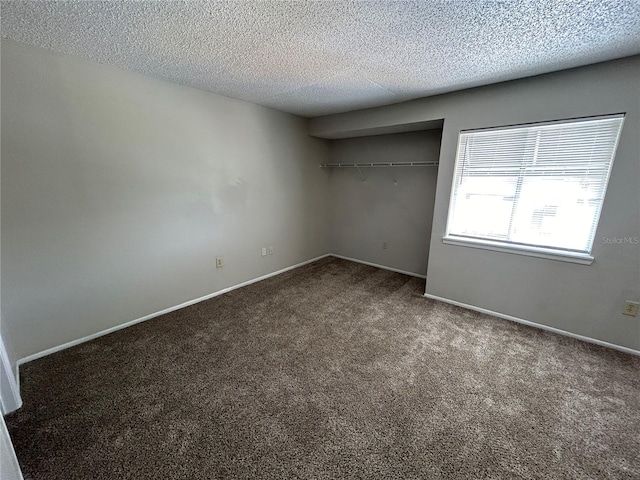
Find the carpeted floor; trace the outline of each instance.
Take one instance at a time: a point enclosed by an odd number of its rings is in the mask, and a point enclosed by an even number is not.
[[[425,281],[331,257],[292,271],[24,365],[21,370],[24,407],[6,418],[26,479],[149,479],[290,478],[313,479],[372,478],[398,479],[525,478],[640,478],[640,358],[422,298]]]

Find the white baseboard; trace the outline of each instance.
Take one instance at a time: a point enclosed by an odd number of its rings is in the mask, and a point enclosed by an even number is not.
[[[17,371],[21,365],[57,352],[100,337],[145,321],[215,297],[283,273],[330,256],[330,254],[326,254],[297,264],[279,270],[244,282],[186,302],[165,309],[115,326],[75,340],[45,350],[20,359],[17,363]],[[19,387],[19,375],[16,383]]]
[[[3,415],[7,414],[21,407],[22,405],[22,401],[18,384],[9,360],[2,337],[0,335],[0,407]]]
[[[530,326],[580,340],[638,356],[640,356],[640,351],[589,337],[577,334],[556,328],[523,319],[467,304],[431,294],[425,293],[424,297],[464,308],[493,316],[499,318]]]
[[[340,255],[334,254],[330,254],[330,256],[370,266],[403,274],[423,279],[426,279],[426,275],[422,275],[415,273],[378,264],[357,259]]]

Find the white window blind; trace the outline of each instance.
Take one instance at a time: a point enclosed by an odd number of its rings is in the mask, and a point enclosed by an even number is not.
[[[624,117],[620,114],[600,117],[479,130],[461,131],[459,139],[446,235],[445,239],[462,240],[501,246],[542,248],[560,252],[590,254]]]

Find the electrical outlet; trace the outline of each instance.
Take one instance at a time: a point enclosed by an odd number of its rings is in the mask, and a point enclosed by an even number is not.
[[[636,317],[638,314],[639,303],[638,302],[630,301],[625,301],[624,308],[623,306],[622,313],[625,315]]]
[[[389,247],[388,242],[383,242],[382,247],[382,249],[388,249]]]
[[[267,251],[266,247],[262,247],[261,251],[261,255],[264,256],[268,255],[267,254]]]
[[[274,253],[274,247],[272,246],[270,246],[268,250],[268,254],[271,255],[275,254]]]
[[[223,266],[223,257],[216,257],[216,268],[222,268]]]

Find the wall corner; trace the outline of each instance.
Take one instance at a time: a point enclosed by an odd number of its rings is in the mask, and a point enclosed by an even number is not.
[[[20,408],[22,404],[19,387],[6,351],[4,342],[0,334],[0,406],[2,410],[2,414],[5,415]]]

